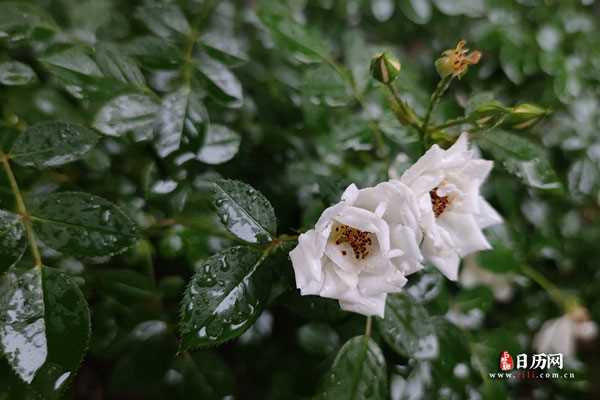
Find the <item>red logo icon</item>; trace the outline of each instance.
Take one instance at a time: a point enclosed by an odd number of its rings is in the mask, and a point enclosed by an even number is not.
[[[513,369],[513,359],[511,355],[506,351],[504,351],[500,354],[499,365],[500,370],[504,371],[508,371]]]

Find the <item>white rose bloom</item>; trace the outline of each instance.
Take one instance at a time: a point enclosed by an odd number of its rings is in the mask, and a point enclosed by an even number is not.
[[[493,167],[492,161],[475,158],[473,151],[468,149],[468,133],[463,133],[452,147],[446,150],[434,145],[413,165],[400,176],[400,181],[409,187],[414,192],[418,202],[424,236],[421,248],[424,257],[431,262],[445,275],[452,280],[457,280],[460,258],[471,253],[491,247],[482,232],[483,228],[502,222],[502,217],[480,196],[479,189]]]
[[[325,210],[320,217],[314,228],[300,235],[297,247],[290,252],[297,286],[303,295],[317,295],[338,300],[342,309],[370,316],[375,315],[383,318],[387,293],[399,292],[406,282],[405,276],[422,268],[422,258],[419,248],[420,236],[417,204],[411,191],[404,185],[398,182],[385,182],[374,187],[358,190],[355,185],[350,185],[343,194],[341,202]]]
[[[533,342],[533,346],[537,352],[544,353],[561,353],[570,358],[575,356],[577,339],[586,340],[593,340],[597,335],[597,326],[595,322],[590,320],[586,309],[578,308],[573,311],[559,318],[546,321],[534,338]]]

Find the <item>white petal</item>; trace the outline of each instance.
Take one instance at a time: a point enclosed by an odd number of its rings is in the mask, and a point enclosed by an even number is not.
[[[322,237],[313,229],[301,234],[298,240],[298,245],[289,253],[295,274],[296,284],[303,294],[316,294],[320,288],[322,281],[322,271],[321,258],[323,254],[323,244]]]
[[[358,287],[363,295],[370,296],[386,293],[395,293],[400,291],[406,284],[407,280],[401,272],[396,270],[392,266],[385,275],[363,273],[361,274]]]
[[[356,290],[346,284],[339,276],[335,271],[336,265],[329,261],[324,263],[323,272],[324,279],[323,280],[323,284],[319,295],[323,297],[338,299],[342,297],[351,291]]]
[[[479,202],[479,213],[475,217],[480,228],[485,228],[494,225],[502,223],[503,219],[491,205],[482,197],[480,197]]]
[[[574,337],[575,322],[566,316],[560,318],[546,321],[534,338],[533,345],[537,352],[544,353],[563,353],[565,357],[570,357],[575,355],[575,335]]]
[[[355,202],[359,195],[359,190],[356,186],[355,184],[350,184],[345,190],[342,195],[342,200],[346,202],[348,204],[352,204]]]
[[[491,248],[491,247],[478,225],[473,215],[467,214],[461,214],[453,212],[444,212],[438,219],[437,223],[450,233],[455,249],[460,256],[464,256],[474,252]]]
[[[585,340],[592,340],[597,336],[598,330],[597,324],[593,321],[584,321],[576,324],[575,331],[575,336],[580,339]]]
[[[485,180],[491,171],[493,167],[493,161],[486,160],[480,159],[474,159],[465,164],[464,168],[460,171],[462,175],[466,178],[470,180],[476,181],[478,185]]]
[[[351,300],[344,299],[339,301],[341,308],[345,310],[365,315],[366,316],[377,316],[383,319],[385,310],[386,294],[383,294],[371,297],[363,297],[357,296]]]
[[[419,248],[415,231],[407,227],[400,225],[396,225],[392,231],[391,238],[391,247],[402,250],[403,254],[398,257],[394,257],[390,251],[390,258],[392,258],[392,262],[406,275],[415,272],[421,268],[420,262],[424,259]]]
[[[460,260],[457,253],[450,248],[435,248],[430,238],[426,237],[423,242],[422,250],[423,252],[423,256],[432,263],[450,280],[455,281],[458,279],[458,272]]]

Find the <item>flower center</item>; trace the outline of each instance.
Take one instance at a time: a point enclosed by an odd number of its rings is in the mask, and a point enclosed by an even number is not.
[[[341,225],[335,228],[335,244],[339,246],[343,243],[348,243],[353,251],[356,259],[363,259],[368,256],[372,243],[371,233],[369,232],[362,231],[347,225]],[[347,251],[343,250],[342,255],[347,255]]]
[[[432,204],[432,209],[436,218],[440,216],[446,209],[449,205],[450,201],[448,196],[439,196],[437,193],[438,188],[436,187],[430,191],[431,202]]]

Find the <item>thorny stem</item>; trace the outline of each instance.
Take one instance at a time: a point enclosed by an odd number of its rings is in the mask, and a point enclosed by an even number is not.
[[[0,151],[0,161],[7,176],[16,202],[17,212],[20,216],[25,227],[28,240],[34,261],[35,267],[41,268],[43,264],[31,222],[31,219],[26,207],[20,190],[9,161],[10,157],[1,150]]]
[[[574,296],[568,295],[563,292],[559,288],[540,273],[528,265],[522,265],[521,270],[523,274],[531,279],[544,289],[550,296],[554,300],[556,304],[563,308],[567,312],[575,305],[577,304],[577,300]]]
[[[372,318],[373,317],[369,316],[366,318],[365,331],[365,336],[369,337],[371,336],[372,324]]]

